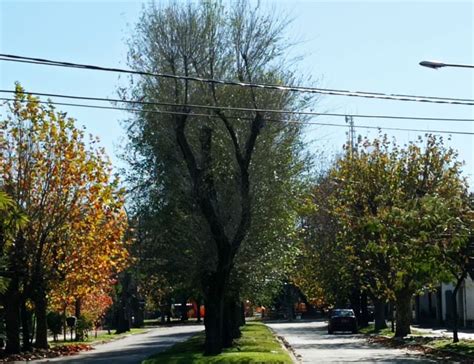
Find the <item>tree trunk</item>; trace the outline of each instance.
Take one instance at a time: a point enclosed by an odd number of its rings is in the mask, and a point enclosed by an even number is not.
[[[223,341],[222,334],[222,323],[223,303],[223,299],[222,295],[216,294],[208,294],[205,300],[206,314],[204,319],[205,331],[206,335],[205,342],[205,355],[216,355],[222,352]]]
[[[65,343],[67,339],[67,333],[66,316],[66,311],[67,307],[66,303],[63,307],[62,319],[63,321],[63,339]]]
[[[47,332],[47,301],[45,293],[40,286],[35,296],[35,314],[37,323],[36,328],[35,347],[44,349],[48,349]]]
[[[9,287],[5,294],[5,298],[4,302],[5,310],[6,347],[5,351],[9,354],[16,354],[20,353],[21,349],[20,344],[20,295],[18,291],[18,281],[16,278],[12,278],[10,282]]]
[[[466,276],[464,272],[460,277],[458,277],[452,296],[452,305],[453,327],[453,343],[455,343],[459,342],[458,333],[458,319],[457,298],[457,294]]]
[[[294,321],[292,320],[295,319],[295,301],[293,293],[293,288],[291,284],[285,284],[284,287],[284,302],[286,314],[286,318],[290,321]]]
[[[83,341],[84,339],[84,331],[79,323],[79,321],[83,319],[81,313],[82,303],[80,298],[76,298],[75,303],[75,307],[74,305],[75,311],[76,322],[75,331],[75,340],[78,341]]]
[[[389,304],[390,312],[389,312],[391,323],[391,332],[395,332],[395,326],[394,309],[394,303],[392,300]]]
[[[26,305],[26,300],[23,298],[21,301],[21,307],[20,309],[22,325],[22,334],[23,350],[26,351],[31,351],[32,347],[31,343],[30,326],[30,313],[27,308]]]
[[[442,325],[443,325],[442,306],[442,290],[439,286],[436,292],[436,312],[437,324],[441,326]]]
[[[204,320],[205,330],[206,335],[204,355],[216,355],[222,353],[223,343],[223,323],[225,294],[225,290],[229,272],[222,269],[217,269],[217,271],[204,276],[205,292],[205,302],[206,312]]]
[[[385,319],[385,304],[383,300],[379,299],[374,299],[374,315],[375,327],[375,331],[379,331],[388,327],[387,326]]]
[[[350,306],[354,311],[357,321],[357,322],[360,326],[361,322],[361,312],[360,291],[358,288],[354,288],[351,293],[350,298],[349,296]]]
[[[366,291],[361,293],[360,302],[360,306],[361,310],[360,321],[359,323],[360,327],[367,327],[369,322],[368,315],[368,300]]]
[[[245,313],[245,305],[243,301],[241,302],[240,315],[240,326],[244,326],[246,324]]]
[[[135,299],[135,304],[133,316],[134,316],[133,326],[137,328],[143,327],[144,325],[144,302],[142,298],[138,298],[140,299]]]
[[[127,307],[121,305],[118,309],[117,323],[116,334],[119,334],[130,331],[130,322],[128,318],[128,316]]]
[[[412,296],[412,292],[408,290],[404,289],[396,294],[396,323],[395,338],[402,338],[406,336],[411,333],[410,326],[412,319],[411,300]]]
[[[187,299],[188,298],[183,298],[181,308],[181,321],[187,321],[188,319]]]
[[[131,322],[130,307],[129,290],[131,279],[130,273],[125,273],[121,280],[122,286],[122,290],[118,304],[118,308],[117,325],[116,334],[119,334],[130,331]]]
[[[201,304],[201,300],[200,298],[196,298],[196,304],[197,310],[196,315],[197,321],[199,324],[202,320],[201,319],[201,308],[200,310]]]
[[[233,318],[233,322],[235,323],[234,327],[233,334],[234,339],[237,338],[241,337],[241,333],[240,328],[243,325],[241,321],[241,305],[239,300],[235,300],[233,304],[233,308],[232,312]]]
[[[160,318],[161,324],[165,324],[166,322],[166,306],[163,304],[161,304],[160,307],[160,316],[161,316]]]
[[[223,347],[227,348],[232,346],[233,340],[241,336],[240,327],[241,318],[240,309],[240,305],[238,300],[231,297],[225,300],[223,325]]]
[[[6,292],[4,294],[4,299],[6,342],[5,352],[9,354],[15,354],[20,353],[21,349],[20,342],[20,311],[21,297],[19,289],[20,289],[20,283],[24,278],[26,268],[25,257],[26,255],[24,251],[25,243],[21,230],[15,239],[14,249],[13,247],[8,258],[8,268],[12,273]]]
[[[233,303],[231,299],[228,298],[224,300],[223,318],[222,327],[222,344],[224,348],[228,348],[232,346],[233,340],[233,327],[237,324],[233,322],[233,317],[232,313],[233,307],[232,308]]]
[[[417,295],[415,297],[415,321],[417,324],[421,324],[421,316],[420,301],[420,297],[421,296]]]
[[[31,336],[30,345],[33,346],[34,337],[36,333],[36,321],[37,321],[35,316],[33,314],[32,317],[32,323]]]

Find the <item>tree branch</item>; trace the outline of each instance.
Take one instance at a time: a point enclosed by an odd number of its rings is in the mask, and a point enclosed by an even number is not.
[[[203,164],[202,169],[198,167],[196,160],[185,134],[185,128],[187,115],[183,115],[178,118],[177,135],[177,142],[182,152],[193,183],[193,192],[202,213],[208,224],[217,247],[219,261],[224,267],[229,268],[231,260],[229,255],[230,243],[223,226],[219,219],[214,207],[213,202],[215,198],[215,189],[211,171],[211,162],[212,130],[209,128],[203,129],[201,137],[201,144],[203,151]]]

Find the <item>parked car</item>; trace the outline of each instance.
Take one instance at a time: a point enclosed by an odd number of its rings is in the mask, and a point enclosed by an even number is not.
[[[330,314],[328,322],[328,334],[332,334],[336,331],[350,331],[353,333],[357,333],[357,320],[354,311],[351,309],[333,309]]]

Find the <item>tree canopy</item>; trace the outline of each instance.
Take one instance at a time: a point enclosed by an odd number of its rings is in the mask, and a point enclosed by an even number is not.
[[[296,110],[310,101],[288,92],[192,81],[188,79],[144,77],[132,84],[132,96],[151,102],[127,123],[129,142],[127,156],[132,172],[129,180],[134,191],[135,211],[139,225],[146,230],[138,232],[150,251],[156,252],[154,267],[166,267],[166,262],[172,261],[177,273],[169,274],[164,268],[156,278],[163,277],[166,281],[187,282],[188,287],[198,287],[206,302],[206,352],[216,353],[233,338],[225,335],[224,298],[237,303],[243,293],[261,300],[257,293],[273,278],[282,279],[296,252],[293,244],[296,216],[295,209],[300,191],[299,184],[304,170],[300,125],[292,123],[289,115],[252,111],[259,109],[281,109]],[[172,4],[163,7],[153,4],[146,8],[130,45],[130,65],[136,69],[167,73],[171,75],[280,84],[294,82],[295,76],[283,61],[288,46],[283,36],[286,23],[272,14],[268,15],[242,1],[229,6],[203,1],[198,3]],[[245,108],[250,110],[231,110],[227,107]]]
[[[452,254],[457,255],[467,243],[467,231],[465,219],[468,204],[466,182],[461,176],[461,165],[454,150],[445,147],[442,138],[430,135],[402,147],[384,136],[376,140],[361,139],[354,149],[347,147],[345,156],[341,157],[330,171],[327,179],[319,183],[315,190],[320,190],[329,184],[332,188],[326,193],[327,203],[322,199],[315,201],[315,213],[311,214],[309,220],[310,236],[319,252],[314,252],[316,259],[312,262],[319,264],[316,273],[325,289],[331,294],[331,279],[325,279],[326,275],[357,279],[356,284],[376,301],[395,300],[397,307],[397,336],[404,336],[409,333],[411,314],[410,302],[412,295],[424,288],[433,286],[449,278],[449,265],[445,256]],[[325,244],[327,234],[335,230],[330,225],[325,227],[319,222],[323,216],[329,221],[337,221],[336,230],[329,238],[329,245]],[[335,258],[334,265],[324,264],[320,252],[330,259]],[[329,247],[329,251],[325,252],[325,247]]]
[[[9,104],[9,114],[0,124],[2,134],[0,167],[1,189],[10,196],[13,204],[27,218],[11,237],[14,244],[8,249],[7,262],[9,283],[3,300],[6,308],[7,352],[19,352],[19,320],[21,315],[24,347],[28,348],[30,341],[28,318],[28,306],[34,307],[36,319],[36,346],[43,348],[48,347],[46,314],[49,304],[56,308],[60,300],[62,312],[74,300],[96,293],[105,293],[113,275],[126,266],[128,253],[123,237],[127,224],[123,206],[123,192],[118,187],[118,182],[112,178],[110,163],[102,149],[97,147],[98,139],[91,138],[87,143],[83,131],[75,127],[75,120],[58,111],[51,105],[41,105],[35,97],[25,94],[21,86],[17,85],[14,103]]]

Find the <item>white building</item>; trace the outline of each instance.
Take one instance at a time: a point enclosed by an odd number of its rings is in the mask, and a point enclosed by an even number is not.
[[[415,321],[421,324],[425,323],[428,324],[439,325],[449,323],[452,319],[452,294],[454,287],[454,283],[444,283],[434,292],[429,292],[415,298]],[[474,327],[474,282],[469,276],[462,284],[457,293],[457,300],[459,325],[466,327]]]

